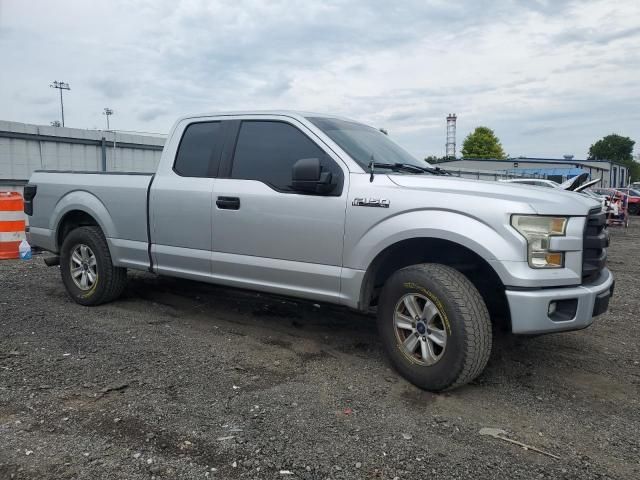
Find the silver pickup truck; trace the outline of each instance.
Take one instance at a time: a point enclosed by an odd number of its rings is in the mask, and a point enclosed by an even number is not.
[[[25,189],[25,211],[30,217],[29,242],[55,254],[46,263],[60,265],[62,280],[72,299],[83,305],[96,305],[116,299],[125,288],[127,268],[330,303],[366,312],[375,312],[383,346],[395,368],[413,384],[435,392],[468,383],[483,371],[492,349],[492,329],[506,329],[515,334],[539,334],[585,328],[607,308],[615,280],[605,265],[609,238],[599,203],[578,193],[453,177],[408,154],[377,129],[335,116],[280,111],[226,113],[181,118],[172,128],[155,174],[36,171]]]

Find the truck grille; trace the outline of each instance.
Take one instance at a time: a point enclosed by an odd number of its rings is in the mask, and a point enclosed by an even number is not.
[[[588,215],[584,233],[583,250],[582,277],[582,283],[589,283],[595,281],[606,264],[607,253],[606,249],[609,244],[609,235],[606,226],[606,214],[599,208],[591,210]]]

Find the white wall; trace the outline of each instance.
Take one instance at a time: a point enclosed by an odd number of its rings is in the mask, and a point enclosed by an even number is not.
[[[164,144],[165,138],[156,136],[136,135],[117,132],[76,129],[25,124],[16,122],[0,121],[0,179],[13,180],[27,180],[35,169],[70,170],[90,170],[99,171],[102,167],[102,145],[91,144],[67,143],[56,141],[59,137],[94,141],[99,141],[104,137],[107,143],[106,154],[107,171],[125,171],[154,172],[162,151],[156,148]],[[37,139],[33,138],[17,138],[20,133],[50,137]],[[122,143],[139,145],[139,148],[129,148],[118,146]]]

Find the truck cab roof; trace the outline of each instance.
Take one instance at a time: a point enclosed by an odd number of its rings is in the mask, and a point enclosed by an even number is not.
[[[354,122],[361,123],[349,118],[338,115],[316,112],[297,110],[289,110],[283,109],[281,110],[249,110],[208,112],[186,115],[179,118],[178,121],[186,120],[196,118],[235,116],[284,116],[301,119],[312,118],[331,118]]]

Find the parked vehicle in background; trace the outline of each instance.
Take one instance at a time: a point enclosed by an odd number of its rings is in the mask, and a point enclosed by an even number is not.
[[[602,210],[602,211],[606,212],[607,210],[607,196],[603,195],[601,195],[595,192],[588,188],[584,189],[579,192],[590,197],[597,201],[601,204]]]
[[[601,178],[587,181],[589,175],[583,174],[577,177],[574,177],[566,181],[561,184],[551,180],[541,179],[516,179],[500,180],[501,182],[543,187],[544,188],[555,188],[555,189],[572,191],[585,195],[598,201],[601,205],[602,211],[606,211],[606,196],[599,195],[589,189],[600,182]]]
[[[449,176],[410,155],[375,128],[337,117],[293,112],[247,112],[184,117],[173,126],[155,175],[36,171],[25,188],[25,211],[30,217],[30,242],[57,255],[47,260],[49,264],[59,263],[63,282],[71,298],[81,305],[96,305],[117,299],[125,287],[127,268],[336,304],[366,312],[376,312],[382,344],[395,368],[413,384],[435,392],[471,382],[484,369],[492,349],[492,328],[505,328],[516,334],[538,334],[583,329],[607,309],[615,280],[606,266],[608,235],[599,203],[585,196],[550,188],[543,196],[536,187],[472,180]]]
[[[560,184],[554,181],[545,179],[527,178],[518,178],[516,179],[506,179],[500,181],[507,183],[514,183],[526,185],[537,186],[551,188],[560,188]]]
[[[636,215],[640,213],[640,189],[636,189],[628,187],[626,188],[619,188],[615,190],[625,194],[630,198],[628,198],[629,210],[629,214]]]
[[[607,225],[615,225],[624,226],[626,229],[629,225],[629,217],[628,200],[630,197],[621,192],[614,189],[598,189],[606,199],[605,207],[606,218]]]
[[[548,188],[553,188],[563,190],[580,192],[585,189],[595,185],[601,181],[601,178],[590,180],[588,173],[582,173],[582,174],[572,177],[561,183],[546,179],[530,178],[504,179],[499,181],[506,183],[514,183],[526,185],[537,186]]]
[[[634,189],[630,188],[592,188],[591,190],[598,194],[613,198],[616,196],[614,192],[618,192],[628,197],[627,201],[628,205],[628,211],[630,215],[636,215],[640,213],[640,192]]]
[[[628,203],[629,197],[621,192],[616,191],[614,196],[610,197],[609,203],[609,207],[607,215],[607,225],[619,225],[628,228],[629,224],[629,214]]]

